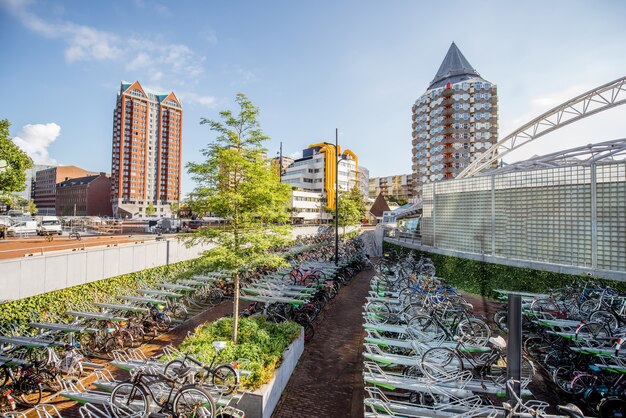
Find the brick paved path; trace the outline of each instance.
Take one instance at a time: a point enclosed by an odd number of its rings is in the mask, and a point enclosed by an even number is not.
[[[373,274],[373,270],[366,270],[352,279],[348,286],[341,289],[339,295],[325,309],[316,327],[314,339],[305,346],[304,352],[273,414],[273,418],[316,417],[363,417],[362,341],[365,335],[362,325],[362,309],[370,284],[370,280]]]

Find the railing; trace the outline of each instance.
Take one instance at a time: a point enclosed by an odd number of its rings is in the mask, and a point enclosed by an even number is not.
[[[421,235],[418,231],[408,230],[401,228],[397,228],[383,227],[383,237],[388,238],[392,238],[404,242],[415,244],[421,244]]]

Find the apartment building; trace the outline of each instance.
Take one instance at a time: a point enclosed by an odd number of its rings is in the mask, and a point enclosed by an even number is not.
[[[114,216],[145,218],[147,206],[155,207],[155,217],[171,217],[170,204],[180,202],[182,166],[182,105],[173,92],[163,94],[147,90],[136,81],[132,83],[122,82],[117,98],[113,118],[113,136],[111,178],[112,207]]]
[[[498,140],[498,123],[497,90],[496,85],[482,78],[463,55],[456,45],[452,43],[437,73],[424,94],[418,98],[412,108],[412,159],[413,177],[418,197],[425,184],[435,181],[454,178],[458,174],[479,155],[488,149]]]
[[[388,200],[391,199],[401,203],[405,203],[411,200],[415,195],[415,185],[412,174],[406,174],[400,175],[382,177],[369,178],[369,186],[368,197],[375,200],[380,193]]]

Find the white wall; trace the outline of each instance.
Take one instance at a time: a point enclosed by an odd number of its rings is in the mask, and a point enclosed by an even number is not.
[[[139,271],[145,269],[197,258],[205,251],[213,247],[208,245],[197,245],[188,248],[184,243],[175,239],[165,241],[153,241],[121,244],[109,247],[87,247],[82,250],[68,252],[46,253],[42,255],[5,260],[0,260],[0,302],[20,299],[52,291]],[[292,233],[294,238],[300,235],[315,235],[319,232],[317,226],[294,228]],[[360,227],[347,227],[347,232]]]
[[[37,256],[6,260],[0,260],[0,301],[15,300],[48,292],[133,272],[195,258],[211,247],[198,245],[188,248],[183,243],[173,238],[166,241],[156,241],[120,244],[112,247],[88,247],[80,251],[57,253],[47,253]]]

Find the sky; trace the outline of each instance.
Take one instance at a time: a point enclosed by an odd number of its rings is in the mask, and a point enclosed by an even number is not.
[[[276,153],[282,140],[284,155],[293,154],[319,141],[334,141],[335,128],[339,128],[339,143],[355,152],[372,177],[411,173],[411,107],[433,78],[453,40],[482,77],[498,85],[500,137],[506,135],[524,123],[572,97],[625,75],[626,69],[626,1],[419,1],[415,0],[361,1],[336,0],[302,1],[185,1],[113,0],[104,2],[45,0],[0,0],[0,86],[4,97],[0,101],[0,117],[12,123],[10,134],[36,161],[80,166],[88,170],[110,172],[113,110],[121,80],[134,81],[159,92],[173,91],[183,102],[183,161],[200,161],[200,151],[216,137],[206,125],[200,126],[200,118],[218,119],[220,109],[232,108],[236,92],[243,92],[261,109],[260,124],[271,140],[266,144],[269,156]],[[626,137],[626,107],[617,107],[556,131],[509,155],[507,163],[576,146]],[[194,183],[184,173],[182,189],[184,195],[193,189]]]

